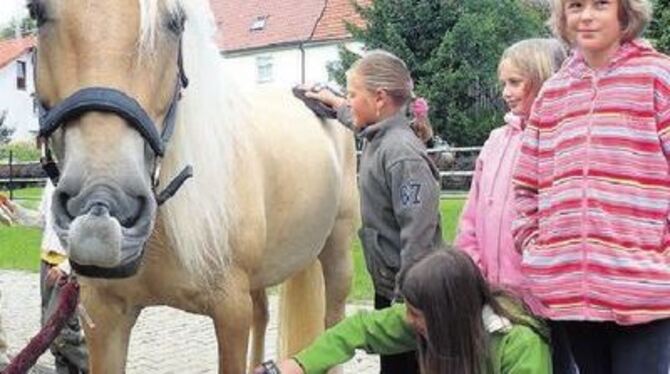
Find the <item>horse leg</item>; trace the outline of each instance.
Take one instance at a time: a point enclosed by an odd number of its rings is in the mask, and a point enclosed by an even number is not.
[[[325,323],[326,327],[330,327],[340,321],[345,315],[346,299],[350,291],[352,279],[353,267],[351,251],[351,237],[353,222],[352,218],[338,218],[330,235],[326,242],[324,247],[319,256],[319,260],[321,261],[325,285],[326,310]]]
[[[264,347],[266,330],[269,319],[269,315],[267,294],[265,289],[261,289],[253,292],[251,294],[253,305],[253,319],[251,337],[251,355],[249,365],[250,369],[259,365],[263,361],[264,355]]]
[[[125,302],[114,297],[102,296],[95,289],[82,295],[82,300],[95,327],[83,322],[89,355],[89,364],[90,372],[94,374],[121,374],[125,372],[130,332],[138,317],[141,309],[137,307],[131,307]]]
[[[219,374],[238,374],[246,372],[247,353],[249,336],[252,320],[253,304],[249,289],[249,284],[245,277],[236,276],[234,271],[231,271],[231,277],[226,280],[225,288],[213,300],[211,317],[214,321],[219,351]]]

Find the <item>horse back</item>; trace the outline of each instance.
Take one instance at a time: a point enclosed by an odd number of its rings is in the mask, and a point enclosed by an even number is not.
[[[357,199],[355,181],[356,163],[353,133],[336,121],[319,119],[303,103],[292,96],[290,90],[262,90],[253,95],[250,122],[247,127],[249,144],[247,157],[242,157],[243,168],[237,175],[255,179],[240,193],[255,194],[256,202],[262,204],[266,227],[266,248],[263,261],[277,278],[281,278],[282,269],[295,269],[314,260],[319,253],[332,230],[336,220],[343,216],[354,216],[357,209]],[[275,283],[273,279],[261,283]]]

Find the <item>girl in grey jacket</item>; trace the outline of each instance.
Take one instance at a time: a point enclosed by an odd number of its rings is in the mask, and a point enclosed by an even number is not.
[[[365,140],[359,167],[359,183],[361,205],[362,227],[359,231],[368,270],[371,275],[375,291],[375,309],[389,307],[397,295],[397,287],[406,271],[413,263],[442,242],[439,207],[439,172],[426,153],[425,145],[415,134],[411,126],[420,125],[426,118],[425,108],[414,103],[413,82],[405,63],[393,54],[379,50],[370,52],[355,63],[347,73],[347,100],[339,98],[327,90],[306,94],[337,109],[339,120]],[[381,363],[382,373],[407,373],[418,372],[411,354],[400,358],[382,357]],[[417,115],[408,114],[408,107],[420,110],[409,110]]]

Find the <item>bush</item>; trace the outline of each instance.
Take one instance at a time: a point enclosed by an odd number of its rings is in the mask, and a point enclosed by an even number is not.
[[[647,36],[652,40],[656,48],[666,54],[670,54],[670,0],[656,0],[654,3],[654,19],[649,28]]]
[[[9,161],[9,156],[11,150],[12,152],[13,162],[25,162],[38,161],[40,157],[40,151],[36,147],[35,143],[26,141],[24,142],[16,142],[0,145],[0,162],[5,163]]]
[[[355,39],[365,44],[366,49],[382,48],[394,53],[406,62],[414,78],[417,94],[426,97],[431,103],[430,117],[436,132],[451,144],[459,146],[483,144],[491,129],[501,124],[504,108],[497,83],[497,64],[502,51],[513,42],[530,37],[549,35],[542,21],[543,17],[542,10],[528,5],[524,0],[407,0],[401,1],[373,0],[371,6],[357,9],[367,24],[367,28],[359,28],[353,25],[348,26]],[[350,52],[341,50],[341,63],[330,67],[331,77],[344,84],[344,72],[357,57]]]

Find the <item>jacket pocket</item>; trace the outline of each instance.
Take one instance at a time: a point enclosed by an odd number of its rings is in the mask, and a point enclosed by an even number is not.
[[[367,227],[362,227],[359,231],[359,235],[363,248],[363,252],[367,268],[372,278],[376,291],[383,294],[388,292],[392,293],[395,287],[395,275],[398,269],[392,265],[400,259],[395,259],[392,253],[387,253],[382,247],[379,242],[379,235],[378,231]]]

